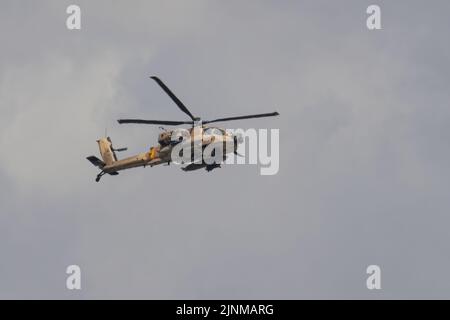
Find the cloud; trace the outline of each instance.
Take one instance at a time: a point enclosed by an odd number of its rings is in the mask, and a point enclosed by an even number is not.
[[[46,2],[25,4],[5,1],[0,12],[0,36],[2,43],[0,66],[0,180],[0,250],[3,254],[0,296],[23,298],[374,298],[364,287],[367,264],[381,265],[384,289],[376,298],[446,297],[449,289],[444,279],[450,262],[444,255],[448,241],[447,165],[450,154],[447,144],[449,118],[447,80],[450,63],[443,31],[448,29],[445,1],[432,6],[418,2],[381,2],[383,30],[371,32],[365,28],[365,10],[369,2],[354,1],[344,6],[330,2],[304,1],[292,3],[185,2],[143,1],[130,6],[116,2],[78,2],[82,10],[82,31],[65,30],[66,3]],[[278,110],[281,117],[228,124],[233,127],[280,128],[280,172],[276,176],[262,177],[255,166],[228,166],[212,172],[184,173],[175,166],[128,170],[115,177],[106,176],[99,185],[94,182],[96,170],[84,157],[97,153],[96,139],[104,134],[105,126],[116,145],[129,146],[129,154],[143,151],[156,143],[158,128],[139,126],[120,126],[114,121],[121,116],[182,120],[184,116],[161,90],[147,76],[157,73],[195,114],[207,118]],[[82,266],[82,292],[75,293],[65,290],[65,268],[71,263]]]

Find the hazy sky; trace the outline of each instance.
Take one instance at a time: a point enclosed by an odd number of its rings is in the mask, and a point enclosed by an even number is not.
[[[252,299],[291,298],[450,298],[450,201],[448,196],[450,173],[450,45],[448,41],[450,2],[439,1],[130,1],[10,1],[0,3],[0,298],[219,298]],[[281,117],[225,123],[231,128],[280,128],[280,172],[274,176],[260,176],[258,166],[227,166],[215,171],[182,172],[178,166],[130,169],[115,177],[105,176],[99,184],[94,181],[97,171],[84,157],[99,153],[95,140],[107,130],[116,146],[129,146],[126,156],[145,151],[157,142],[158,127],[117,124],[116,119],[126,117],[180,120],[188,119],[148,76],[159,75],[195,115],[211,118],[279,110]],[[70,291],[65,288],[67,265],[78,264],[82,271],[82,291]],[[366,287],[366,266],[378,264],[382,271],[382,290],[370,292]],[[82,11],[82,30],[70,31],[65,27],[67,5],[78,4]],[[366,26],[366,6],[375,3],[381,6],[382,30],[369,31]]]

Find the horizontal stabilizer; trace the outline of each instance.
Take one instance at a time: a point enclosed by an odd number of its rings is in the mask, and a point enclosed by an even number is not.
[[[89,160],[93,165],[97,167],[102,168],[105,166],[105,163],[101,160],[94,156],[90,156],[86,158],[88,159],[86,160]]]

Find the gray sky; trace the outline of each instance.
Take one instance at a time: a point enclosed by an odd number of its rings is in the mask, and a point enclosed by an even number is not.
[[[448,40],[450,2],[446,1],[376,1],[382,11],[382,30],[370,31],[366,28],[366,7],[375,1],[134,1],[132,6],[124,1],[2,1],[0,5],[0,257],[0,298],[251,298],[255,299],[288,298],[450,298],[449,210],[450,116],[450,47]],[[84,157],[98,152],[95,140],[103,135],[106,126],[116,146],[129,146],[128,155],[143,151],[155,144],[158,128],[149,126],[119,126],[115,120],[123,116],[174,120],[186,118],[148,76],[158,74],[196,115],[209,118],[279,110],[281,117],[228,123],[231,128],[280,128],[280,172],[274,176],[260,176],[258,166],[228,166],[210,173],[202,171],[187,174],[176,167],[137,168],[95,183],[96,170]],[[82,268],[82,291],[75,292],[65,289],[66,267],[74,263]],[[382,291],[366,290],[366,266],[377,263],[382,269]],[[82,9],[82,30],[66,30],[66,7],[75,2]]]

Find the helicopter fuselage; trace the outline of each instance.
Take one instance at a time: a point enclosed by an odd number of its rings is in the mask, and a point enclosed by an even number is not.
[[[119,160],[117,160],[109,164],[105,164],[102,169],[106,173],[111,174],[123,170],[138,167],[154,166],[165,163],[169,164],[175,159],[172,159],[172,152],[175,145],[179,149],[183,150],[194,150],[188,145],[192,144],[197,145],[201,145],[203,151],[209,145],[212,149],[221,148],[224,156],[228,153],[235,151],[235,140],[233,136],[222,129],[214,128],[195,127],[188,130],[191,139],[187,139],[175,130],[165,131],[158,136],[158,145],[151,147],[149,151]],[[111,142],[106,138],[98,140],[100,152],[103,157],[109,154],[112,150]],[[192,151],[191,161],[183,161],[183,165],[204,160],[204,153],[200,154],[202,159],[195,158]],[[116,160],[115,153],[113,153]]]

